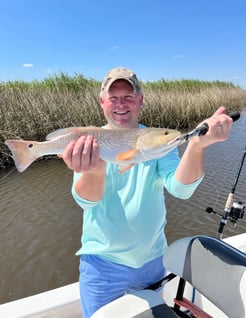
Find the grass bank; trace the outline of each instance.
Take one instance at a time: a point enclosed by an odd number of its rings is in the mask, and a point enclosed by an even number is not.
[[[20,138],[38,140],[43,140],[48,133],[59,128],[74,126],[87,126],[91,125],[102,126],[105,122],[98,100],[98,95],[101,83],[93,79],[85,79],[80,73],[72,77],[62,73],[56,76],[39,81],[26,82],[22,81],[16,81],[0,83],[0,170],[12,166],[12,160],[9,156],[9,152],[3,141],[9,138],[16,139]],[[156,127],[166,127],[184,130],[191,129],[200,121],[212,114],[219,106],[223,105],[230,111],[240,110],[246,106],[246,92],[230,83],[216,81],[208,82],[193,80],[168,81],[163,80],[142,83],[142,87],[145,98],[140,120],[144,125]]]

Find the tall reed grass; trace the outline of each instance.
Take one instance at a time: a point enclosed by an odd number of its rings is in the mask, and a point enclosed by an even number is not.
[[[72,126],[87,126],[91,125],[100,126],[106,123],[99,102],[100,82],[93,79],[85,79],[80,73],[72,77],[62,73],[61,74],[39,81],[26,82],[22,81],[16,81],[0,83],[0,169],[11,166],[13,162],[4,141],[9,138],[16,139],[20,138],[38,140],[44,140],[46,135],[50,132],[57,129]],[[184,130],[192,129],[198,122],[211,115],[220,105],[224,105],[229,111],[241,110],[246,104],[246,92],[230,83],[220,82],[207,82],[192,80],[169,81],[163,80],[158,81],[142,83],[142,88],[144,95],[144,106],[141,114],[140,121],[148,126],[157,127],[166,127]]]

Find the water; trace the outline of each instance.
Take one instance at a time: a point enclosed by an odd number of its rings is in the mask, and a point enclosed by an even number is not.
[[[71,196],[70,190],[72,178],[72,172],[66,168],[62,161],[56,160],[48,160],[34,164],[21,175],[14,169],[7,173],[0,173],[0,236],[0,269],[1,273],[0,290],[0,303],[14,300],[58,287],[77,281],[79,258],[75,256],[75,252],[80,248],[80,242],[82,218],[81,210],[74,202]],[[234,123],[232,131],[228,141],[211,146],[207,149],[205,159],[205,167],[206,175],[203,182],[196,191],[191,199],[185,201],[173,198],[166,193],[166,201],[168,212],[168,224],[166,228],[166,233],[169,243],[181,237],[199,234],[216,235],[221,217],[205,213],[205,207],[212,206],[217,211],[223,213],[225,203],[228,195],[232,188],[246,144],[246,118],[245,113],[238,122]],[[246,167],[243,167],[235,193],[235,199],[246,201]],[[233,227],[229,224],[225,227],[224,236],[228,236],[245,232],[245,218],[239,221],[237,227]],[[184,148],[179,150],[182,154]]]

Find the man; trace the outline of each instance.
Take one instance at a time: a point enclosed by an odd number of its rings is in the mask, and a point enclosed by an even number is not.
[[[205,148],[213,143],[226,140],[233,120],[225,114],[225,108],[221,107],[206,121],[210,128],[205,136],[195,137],[189,142],[181,160],[178,155],[178,150],[174,149],[163,158],[138,164],[122,175],[117,173],[117,165],[105,162],[99,158],[99,147],[96,139],[91,136],[83,136],[68,145],[63,154],[63,158],[68,167],[74,171],[74,179],[72,191],[75,200],[84,211],[83,222],[82,247],[77,254],[81,255],[80,264],[80,289],[83,314],[83,318],[88,318],[98,309],[107,303],[121,296],[130,288],[140,289],[149,286],[163,277],[165,273],[162,262],[162,258],[167,245],[164,229],[166,222],[166,212],[163,191],[163,186],[175,197],[186,199],[190,197],[203,178],[203,162]],[[139,114],[143,104],[143,95],[137,77],[132,71],[121,67],[110,70],[102,82],[100,97],[100,103],[107,121],[105,129],[120,128],[133,128],[142,127],[138,122]]]

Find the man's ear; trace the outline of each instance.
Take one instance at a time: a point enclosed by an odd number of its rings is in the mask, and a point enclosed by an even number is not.
[[[100,95],[99,97],[99,102],[102,109],[103,107],[104,100]]]
[[[144,98],[143,93],[140,97],[140,107],[143,107]]]

